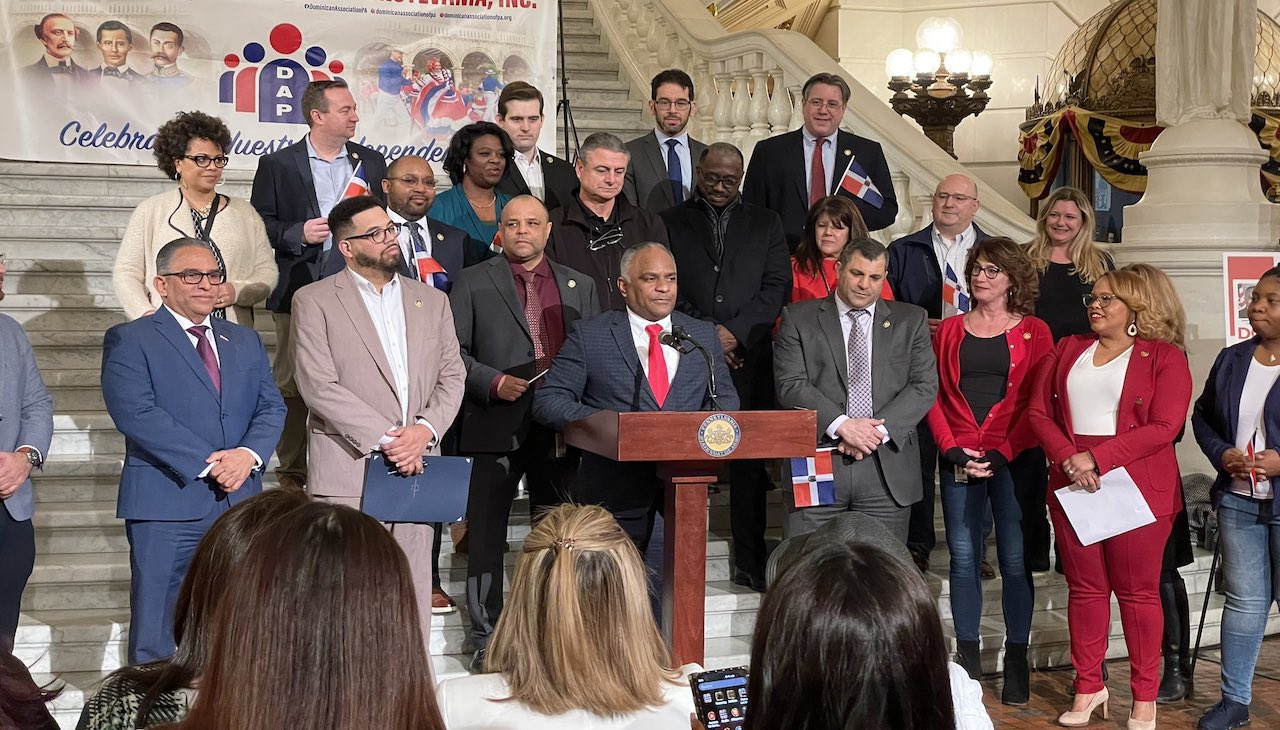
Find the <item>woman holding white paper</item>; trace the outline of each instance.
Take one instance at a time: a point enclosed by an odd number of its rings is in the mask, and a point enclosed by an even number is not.
[[[1048,501],[1069,588],[1068,617],[1076,694],[1073,707],[1059,717],[1059,724],[1072,727],[1086,726],[1097,706],[1107,712],[1108,693],[1101,676],[1110,625],[1110,593],[1116,593],[1130,658],[1133,707],[1127,727],[1131,730],[1154,729],[1160,672],[1162,614],[1159,597],[1161,559],[1175,514],[1181,509],[1179,473],[1173,443],[1184,422],[1191,395],[1191,374],[1181,347],[1183,333],[1176,325],[1181,304],[1134,272],[1122,271],[1104,274],[1085,298],[1092,334],[1064,337],[1039,368],[1028,416],[1051,464]],[[1154,523],[1084,546],[1053,492],[1064,486],[1097,492],[1103,476],[1122,467],[1128,472],[1156,518]]]
[[[1252,679],[1270,607],[1280,589],[1280,523],[1273,491],[1280,473],[1280,391],[1275,387],[1280,371],[1280,266],[1263,274],[1251,296],[1247,312],[1256,337],[1220,351],[1192,414],[1193,431],[1202,450],[1219,471],[1210,495],[1218,514],[1218,525],[1227,589],[1222,625],[1221,700],[1202,717],[1199,727],[1208,730],[1235,727],[1248,723]]]

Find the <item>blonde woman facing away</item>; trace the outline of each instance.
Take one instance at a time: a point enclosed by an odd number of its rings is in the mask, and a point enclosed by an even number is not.
[[[506,607],[494,633],[485,664],[488,673],[443,681],[437,691],[439,705],[448,730],[492,730],[500,728],[527,730],[687,730],[694,704],[686,676],[697,668],[696,664],[676,669],[653,620],[643,562],[633,543],[603,507],[562,505],[547,513],[525,540]]]

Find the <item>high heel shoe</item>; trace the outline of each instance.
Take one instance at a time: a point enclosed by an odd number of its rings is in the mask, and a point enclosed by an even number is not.
[[[1091,722],[1093,711],[1101,705],[1102,711],[1102,716],[1104,720],[1109,718],[1109,691],[1105,687],[1092,696],[1087,709],[1080,711],[1068,711],[1061,714],[1057,721],[1059,725],[1066,727],[1085,727]]]
[[[1126,726],[1127,730],[1156,730],[1156,718],[1154,714],[1151,720],[1136,720],[1131,716],[1127,719]]]

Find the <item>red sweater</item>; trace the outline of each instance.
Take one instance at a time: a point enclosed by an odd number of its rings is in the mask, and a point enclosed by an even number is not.
[[[981,451],[996,450],[1009,461],[1036,443],[1026,417],[1033,380],[1030,376],[1035,367],[1053,348],[1053,339],[1048,327],[1043,321],[1032,316],[1027,316],[1005,333],[1010,352],[1010,363],[1005,397],[992,408],[981,426],[976,423],[970,406],[959,389],[960,373],[959,350],[965,335],[964,314],[943,319],[935,333],[933,341],[938,370],[939,390],[938,397],[926,419],[941,454],[957,446]]]

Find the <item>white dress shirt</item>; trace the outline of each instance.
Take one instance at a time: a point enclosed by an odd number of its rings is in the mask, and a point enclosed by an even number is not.
[[[627,314],[634,343],[636,347],[640,363],[647,381],[649,365],[649,334],[646,328],[652,324],[659,324],[664,332],[670,332],[672,324],[670,315],[655,322],[648,321],[628,309]],[[666,365],[668,381],[669,385],[674,379],[681,355],[679,351],[668,345],[660,345]]]
[[[971,223],[966,229],[959,234],[949,243],[936,227],[931,226],[930,230],[934,251],[938,261],[939,271],[943,281],[946,281],[946,268],[949,263],[956,276],[961,291],[967,295],[969,283],[965,271],[968,255],[976,240],[976,234]],[[943,318],[959,313],[954,307],[944,302]]]
[[[854,309],[837,294],[834,298],[836,304],[842,335],[842,340],[845,346],[844,354],[847,362],[848,343],[854,322],[848,313]],[[874,321],[876,304],[874,302],[866,308],[867,314],[866,326],[864,334],[869,363],[875,362],[872,356],[874,339],[872,325]],[[842,414],[832,421],[826,432],[831,439],[839,439],[835,432],[850,417],[846,414]],[[885,426],[881,425],[876,427],[882,434],[882,443],[887,443],[889,439],[888,432]]]
[[[824,184],[824,194],[831,194],[831,182],[833,175],[833,169],[836,164],[836,146],[838,142],[838,132],[824,138],[828,141],[823,148],[823,163],[825,175]],[[812,159],[817,137],[813,136],[807,128],[802,126],[805,171],[804,188],[808,199],[809,183],[812,178]],[[842,175],[844,170],[839,171]]]
[[[660,155],[669,178],[668,153],[667,140],[677,140],[676,153],[681,165],[681,178],[684,200],[689,200],[692,189],[692,181],[693,169],[687,131],[675,136],[670,136],[655,128],[654,133],[659,145]]]
[[[207,328],[203,334],[204,338],[210,345],[216,360],[221,368],[220,356],[217,343],[217,338],[214,333],[211,322],[211,317],[207,315],[201,322],[197,323],[190,320],[172,310],[168,310],[175,319],[193,348],[198,348],[198,341],[197,336],[188,330],[195,326],[203,326]],[[263,462],[260,456],[249,447],[237,447],[244,450],[252,455],[255,461],[255,470],[263,467]],[[214,465],[210,463],[196,478],[203,478],[208,475]]]
[[[540,200],[544,200],[545,190],[544,177],[541,168],[540,150],[535,146],[527,155],[517,150],[514,157],[517,168],[525,181],[532,195]]]

